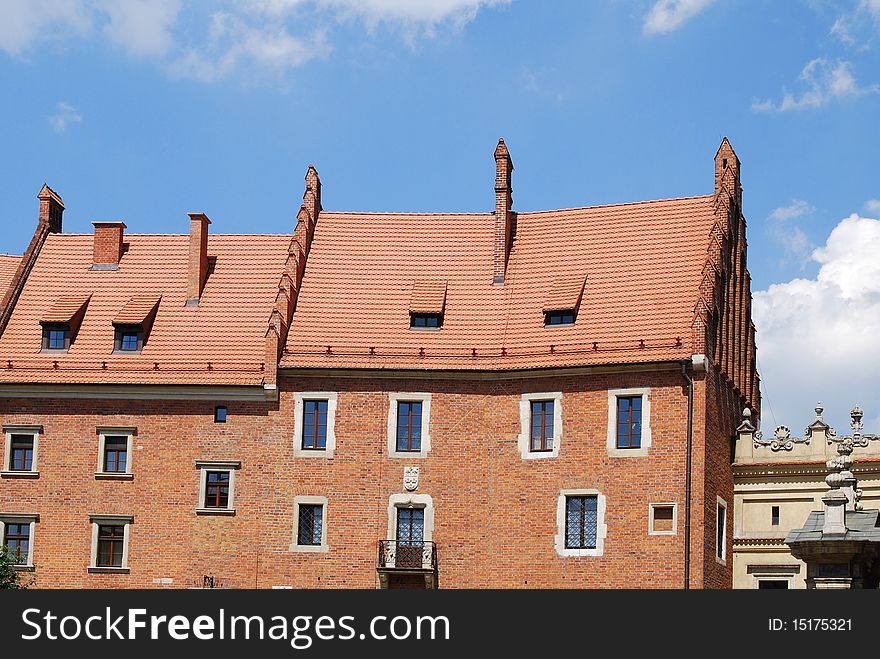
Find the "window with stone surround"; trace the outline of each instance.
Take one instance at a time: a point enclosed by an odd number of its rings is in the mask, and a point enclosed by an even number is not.
[[[294,507],[293,514],[294,520],[293,537],[289,551],[298,552],[326,552],[330,549],[327,543],[327,518],[328,498],[321,496],[295,496],[294,501]]]
[[[5,437],[5,448],[3,457],[2,470],[0,474],[4,477],[38,477],[38,450],[39,438],[42,432],[42,426],[32,426],[8,424],[3,426]]]
[[[605,524],[606,497],[596,489],[573,489],[561,491],[557,501],[557,532],[555,542],[557,553],[564,557],[573,557],[602,556],[604,552],[604,540],[607,534],[607,528]]]
[[[203,515],[235,515],[235,492],[236,472],[241,466],[240,461],[223,461],[196,461],[196,467],[200,469],[199,503],[196,512]]]
[[[337,392],[295,392],[294,397],[294,428],[293,451],[295,457],[306,457],[333,458],[335,450],[335,419],[337,403]]]
[[[431,405],[431,393],[389,393],[388,430],[388,457],[417,458],[427,457],[430,450],[429,420]]]
[[[92,573],[108,572],[113,573],[129,573],[129,567],[128,558],[129,554],[130,528],[134,520],[133,516],[105,514],[94,514],[89,516],[92,526],[92,544],[91,557],[88,571]]]
[[[608,391],[608,416],[606,446],[608,454],[613,457],[639,457],[648,455],[652,440],[651,425],[651,389],[643,387],[612,389]]]
[[[34,537],[35,525],[39,518],[39,514],[9,513],[0,513],[0,537],[7,548],[14,561],[15,570],[33,570]]]

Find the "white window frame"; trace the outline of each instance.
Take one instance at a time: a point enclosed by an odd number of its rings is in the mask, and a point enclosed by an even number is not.
[[[433,542],[433,532],[435,524],[435,511],[432,498],[429,494],[399,493],[390,496],[388,506],[388,517],[387,540],[396,542],[397,536],[397,510],[404,508],[422,508],[424,512],[423,543]],[[386,550],[386,567],[395,567],[394,560],[388,560],[393,556],[397,556],[389,546]],[[422,562],[424,568],[431,568],[431,556],[423,553]]]
[[[634,388],[608,389],[608,413],[606,446],[609,457],[643,457],[648,455],[652,440],[651,425],[651,389],[647,387],[638,387]],[[617,448],[617,402],[619,397],[642,396],[642,425],[641,444],[639,448]]]
[[[5,444],[1,475],[10,478],[35,478],[39,476],[38,456],[39,452],[39,440],[43,430],[42,425],[26,425],[4,424],[3,429],[5,436]],[[33,447],[32,466],[30,471],[14,471],[11,469],[12,455],[12,436],[16,434],[29,435],[33,435]]]
[[[328,524],[328,498],[323,496],[295,496],[293,510],[293,533],[292,542],[289,548],[291,552],[313,553],[322,552],[329,552],[330,548],[327,541]],[[322,520],[321,541],[320,545],[298,545],[299,533],[299,514],[301,505],[318,505],[322,506]]]
[[[726,501],[719,496],[716,496],[715,542],[715,559],[719,564],[727,566],[727,559],[728,521],[728,505]],[[717,540],[718,538],[719,522],[719,510],[724,508],[724,516],[723,541],[719,547]]]
[[[678,511],[677,502],[655,502],[648,505],[648,535],[671,536],[677,535],[677,521]],[[654,530],[654,510],[659,507],[672,507],[672,530],[668,531]]]
[[[133,458],[133,438],[137,433],[137,429],[132,427],[98,427],[96,431],[98,435],[98,467],[94,477],[97,479],[120,480],[130,480],[134,478],[131,470]],[[123,436],[127,437],[127,445],[126,472],[106,472],[104,460],[105,454],[105,444],[107,436]]]
[[[91,553],[88,569],[88,573],[126,573],[130,572],[129,559],[130,531],[131,525],[134,521],[134,517],[123,515],[89,514],[89,520],[92,526]],[[97,566],[99,525],[124,525],[122,566]]]
[[[746,572],[753,577],[752,588],[759,589],[759,581],[785,581],[788,585],[788,589],[796,589],[796,576],[800,573],[801,565],[768,565],[759,564],[747,566]]]
[[[196,513],[200,515],[235,515],[235,489],[236,473],[241,467],[241,461],[222,461],[196,460],[196,466],[200,471],[199,492]],[[209,508],[204,506],[206,493],[207,475],[208,471],[226,471],[230,473],[228,503],[227,508]]]
[[[604,552],[604,541],[607,535],[607,527],[605,523],[605,516],[607,505],[606,496],[597,489],[590,488],[586,489],[571,489],[561,490],[557,500],[557,509],[556,513],[557,531],[555,538],[555,547],[558,555],[564,557],[595,557],[602,556]],[[597,536],[595,548],[566,548],[566,504],[567,498],[578,496],[597,496]]]
[[[532,459],[555,458],[559,456],[561,442],[563,433],[562,410],[563,392],[545,392],[539,393],[522,394],[520,402],[520,415],[521,429],[517,443],[522,459]],[[554,431],[552,439],[552,449],[548,451],[531,451],[531,403],[535,401],[554,401]]]
[[[387,440],[388,456],[394,458],[426,458],[430,452],[431,440],[429,433],[432,393],[404,392],[389,392],[389,400],[387,434]],[[421,446],[420,451],[400,451],[396,450],[397,418],[398,402],[410,402],[422,402],[421,435]]]
[[[36,513],[0,513],[0,540],[5,546],[6,538],[6,524],[29,524],[28,553],[25,564],[17,564],[13,566],[13,569],[21,571],[34,571],[33,557],[34,551],[35,525],[40,519],[40,515]]]
[[[304,457],[333,458],[336,444],[335,429],[335,419],[338,396],[336,392],[300,392],[294,393],[294,432],[293,451],[294,457]],[[304,428],[304,404],[305,400],[327,400],[327,433],[325,449],[302,449],[302,436]]]

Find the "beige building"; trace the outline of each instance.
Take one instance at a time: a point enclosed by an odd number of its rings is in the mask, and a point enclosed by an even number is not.
[[[822,420],[821,403],[815,408],[816,418],[799,437],[792,435],[789,428],[780,425],[769,438],[753,427],[748,411],[738,429],[733,469],[734,489],[733,588],[806,588],[806,565],[793,557],[784,539],[791,530],[802,527],[810,512],[823,510],[822,496],[828,492],[826,460],[838,457],[837,445],[844,438]],[[857,406],[852,412],[853,467],[861,494],[861,504],[865,509],[880,508],[880,436],[862,434],[862,412]]]

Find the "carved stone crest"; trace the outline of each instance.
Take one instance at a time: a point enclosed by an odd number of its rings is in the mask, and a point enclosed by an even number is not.
[[[419,484],[419,466],[408,466],[404,468],[404,486],[407,491],[412,491],[416,490]]]

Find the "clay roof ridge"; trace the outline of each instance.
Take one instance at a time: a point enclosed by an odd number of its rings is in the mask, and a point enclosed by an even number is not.
[[[570,211],[590,210],[613,207],[632,206],[665,202],[684,201],[702,199],[708,200],[714,198],[715,193],[708,194],[654,199],[629,202],[622,202],[603,204],[588,206],[573,207],[528,211],[517,211],[517,215],[532,215],[546,213],[552,213]]]
[[[481,212],[436,212],[426,211],[398,212],[394,211],[388,212],[358,211],[326,211],[321,211],[321,215],[342,215],[365,216],[396,217],[436,216],[453,217],[491,216],[495,213],[491,211]]]

